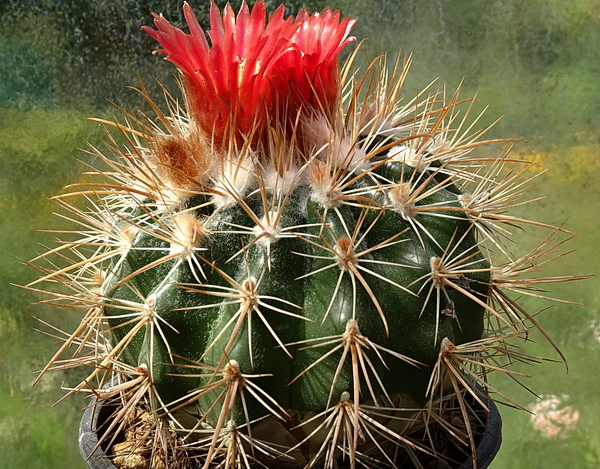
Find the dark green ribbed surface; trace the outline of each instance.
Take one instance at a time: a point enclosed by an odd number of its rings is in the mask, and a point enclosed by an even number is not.
[[[236,204],[213,211],[206,206],[207,196],[196,196],[183,203],[179,210],[196,214],[208,233],[200,239],[196,250],[203,274],[193,273],[187,261],[176,257],[161,263],[171,252],[164,230],[173,214],[159,212],[131,213],[132,223],[140,226],[129,251],[113,267],[113,278],[108,293],[115,305],[105,308],[117,342],[127,335],[136,322],[127,317],[126,302],[154,302],[161,331],[144,326],[132,339],[122,357],[132,366],[147,364],[163,403],[171,402],[208,383],[210,378],[172,376],[179,374],[211,374],[207,371],[173,366],[185,359],[223,368],[229,359],[237,361],[243,374],[267,374],[255,381],[286,410],[323,412],[330,396],[335,404],[343,391],[354,392],[350,355],[334,377],[342,354],[342,348],[328,355],[290,385],[291,381],[340,343],[349,320],[355,317],[361,334],[378,345],[420,362],[418,366],[380,350],[385,366],[373,350],[366,352],[373,366],[367,374],[378,398],[383,395],[374,373],[380,377],[389,395],[408,394],[421,405],[426,402],[425,391],[444,336],[456,344],[478,340],[483,334],[484,307],[454,288],[446,288],[448,295],[441,293],[438,312],[435,287],[425,305],[431,285],[431,258],[445,256],[465,272],[453,280],[471,296],[485,300],[489,279],[489,263],[479,251],[475,235],[458,201],[459,189],[446,183],[444,174],[414,174],[426,189],[435,189],[416,205],[439,206],[441,210],[418,212],[415,219],[422,227],[417,235],[414,225],[389,208],[391,183],[409,181],[414,169],[396,161],[380,165],[355,183],[353,188],[374,201],[369,207],[344,204],[326,210],[310,197],[310,186],[300,186],[286,200],[278,225],[289,234],[270,243],[255,240],[253,218],[262,219],[265,205],[258,191],[245,198],[245,209]],[[338,266],[332,250],[342,238],[353,238],[361,275],[370,293],[360,280]],[[240,286],[255,285],[260,304],[240,321]],[[266,414],[265,409],[247,396],[252,420]],[[211,405],[220,392],[213,392],[201,398],[201,409]],[[361,379],[363,400],[370,400],[364,375]],[[312,340],[337,336],[337,342],[319,346],[330,339]],[[453,302],[455,317],[440,310],[452,312],[448,298]],[[306,320],[284,314],[280,310],[303,316]],[[376,304],[385,315],[388,332]]]

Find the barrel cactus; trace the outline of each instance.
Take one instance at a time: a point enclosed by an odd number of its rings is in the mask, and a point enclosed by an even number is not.
[[[473,101],[439,91],[406,98],[400,92],[409,61],[390,67],[381,56],[361,76],[352,71],[353,56],[341,70],[337,56],[350,42],[354,21],[328,9],[312,16],[304,10],[286,20],[283,5],[267,19],[264,1],[235,14],[228,5],[222,13],[212,4],[209,42],[187,3],[183,6],[189,35],[156,15],[155,28],[144,29],[163,46],[159,52],[181,70],[183,102],[165,92],[166,104],[160,107],[140,88],[146,108],[107,125],[107,150],[89,148],[99,164],[93,179],[57,199],[78,225],[73,239],[35,260],[43,281],[59,285],[51,302],[88,311],[46,368],[91,367],[90,375],[73,389],[121,403],[110,421],[106,439],[133,439],[126,452],[142,459],[141,467],[178,467],[189,458],[208,468],[264,465],[268,467],[419,466],[418,455],[452,459],[437,448],[432,425],[464,445],[466,456],[474,451],[478,424],[471,411],[476,405],[486,410],[488,395],[499,395],[486,379],[490,371],[511,372],[504,367],[513,360],[533,360],[515,347],[539,323],[516,302],[514,294],[539,296],[534,285],[562,279],[533,277],[534,266],[553,257],[556,229],[506,212],[521,203],[531,177],[530,165],[490,148],[509,141],[485,140],[469,114]],[[514,229],[527,224],[550,228],[551,235],[525,256],[513,254]]]

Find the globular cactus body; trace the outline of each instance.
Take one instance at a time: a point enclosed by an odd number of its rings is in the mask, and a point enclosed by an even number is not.
[[[294,19],[285,20],[280,7],[265,26],[265,4],[259,1],[251,11],[244,5],[236,19],[228,6],[223,16],[212,5],[210,48],[187,3],[184,8],[191,35],[187,35],[157,15],[156,30],[146,29],[165,49],[161,51],[184,72],[187,112],[168,96],[166,114],[142,91],[157,118],[128,114],[126,124],[114,123],[126,145],[111,137],[114,159],[92,149],[109,167],[84,195],[91,201],[89,211],[64,202],[65,207],[81,219],[83,237],[58,251],[72,264],[64,269],[43,269],[43,280],[59,282],[75,292],[54,294],[62,301],[90,309],[80,324],[45,370],[49,369],[61,353],[77,345],[71,364],[94,366],[94,372],[74,390],[83,391],[98,377],[98,396],[111,399],[118,393],[125,404],[114,420],[122,429],[136,404],[144,406],[153,414],[155,441],[184,441],[167,446],[152,444],[153,457],[176,458],[181,448],[198,451],[206,467],[214,463],[230,467],[247,466],[258,460],[267,464],[333,468],[343,464],[392,465],[399,448],[406,448],[406,461],[415,461],[414,450],[441,457],[428,426],[434,422],[474,452],[475,430],[468,413],[473,400],[486,408],[484,395],[495,390],[486,382],[489,371],[504,370],[504,359],[532,360],[513,349],[512,340],[525,337],[539,323],[511,297],[511,291],[530,296],[534,284],[558,280],[526,277],[537,259],[552,253],[551,236],[526,256],[513,256],[506,243],[515,224],[545,225],[505,214],[526,191],[528,165],[515,172],[504,171],[506,166],[523,164],[503,152],[497,157],[471,155],[471,151],[486,143],[460,113],[458,97],[435,94],[401,105],[399,90],[405,74],[398,66],[389,78],[384,59],[374,62],[363,79],[351,78],[350,62],[340,75],[336,58],[348,41],[353,22],[328,9],[310,17],[304,10]],[[119,383],[102,390],[109,376],[117,375]],[[458,413],[463,426],[453,425]]]
[[[351,358],[341,348],[320,361],[329,350],[354,340],[363,341],[363,350],[388,349],[369,358],[377,377],[369,377],[378,401],[385,391],[389,396],[407,393],[417,402],[425,403],[427,385],[444,336],[458,344],[482,338],[484,309],[481,304],[489,286],[489,262],[481,255],[469,220],[458,210],[440,218],[445,208],[459,207],[458,195],[444,188],[446,177],[442,175],[425,185],[434,193],[414,205],[441,209],[419,217],[423,232],[419,235],[393,206],[394,191],[402,188],[401,178],[430,179],[429,172],[416,173],[403,162],[390,161],[361,174],[342,173],[344,178],[358,179],[346,189],[363,195],[360,203],[352,207],[343,199],[326,208],[316,198],[310,183],[301,184],[282,195],[265,189],[219,208],[207,197],[200,209],[186,201],[166,213],[135,211],[121,228],[130,231],[131,247],[114,263],[106,294],[116,305],[105,309],[117,343],[136,327],[119,306],[143,296],[148,310],[141,314],[155,314],[160,318],[159,329],[150,334],[147,327],[135,332],[127,349],[128,363],[133,366],[148,365],[160,395],[183,397],[191,388],[189,380],[173,379],[174,364],[191,359],[217,368],[234,359],[245,372],[271,375],[261,380],[262,388],[285,408],[300,411],[323,411],[332,399],[353,388]],[[445,252],[452,252],[469,263],[469,268],[452,278],[471,295],[453,290],[441,296],[426,294],[427,280],[438,288],[435,274]],[[366,375],[361,377],[361,388],[366,392]],[[347,362],[338,369],[343,354]]]

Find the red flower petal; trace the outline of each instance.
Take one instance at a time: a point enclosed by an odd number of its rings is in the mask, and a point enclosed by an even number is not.
[[[329,9],[311,16],[303,8],[294,21],[292,17],[284,18],[285,12],[283,4],[267,20],[265,2],[261,0],[250,10],[244,2],[237,16],[228,4],[222,14],[213,1],[210,12],[209,44],[204,31],[198,23],[189,5],[184,3],[184,15],[190,29],[190,35],[173,26],[164,17],[155,15],[154,22],[156,30],[146,27],[142,28],[164,47],[154,52],[162,53],[184,73],[192,116],[197,120],[204,130],[212,134],[219,143],[232,124],[241,135],[250,132],[254,125],[263,123],[283,109],[290,111],[299,107],[327,110],[334,106],[339,92],[337,56],[346,45],[353,40],[349,35],[355,21],[347,18],[340,22],[340,14]]]

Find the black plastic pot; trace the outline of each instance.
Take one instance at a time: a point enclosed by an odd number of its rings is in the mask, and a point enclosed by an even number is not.
[[[99,400],[95,400],[93,404],[85,410],[79,428],[79,449],[82,457],[90,469],[117,469],[115,465],[108,459],[102,447],[98,444],[99,440],[102,436],[102,430],[98,434],[98,429],[102,428],[102,424],[108,420],[114,410],[114,406],[107,405],[105,401]]]
[[[107,405],[102,401],[97,401],[85,410],[79,429],[79,444],[80,452],[89,469],[118,469],[105,454],[102,447],[98,445],[98,428],[102,429],[102,423],[106,421],[114,411],[114,407]],[[488,429],[477,446],[477,469],[486,469],[491,463],[500,448],[502,437],[501,431],[502,423],[500,414],[497,407],[492,401],[487,401],[491,411],[488,416]],[[466,461],[454,469],[473,469],[473,461],[470,456]]]
[[[494,402],[488,400],[486,403],[490,409],[488,416],[488,427],[486,431],[478,444],[476,453],[477,459],[477,469],[486,469],[492,462],[500,448],[502,441],[502,420],[498,408]],[[455,469],[473,469],[473,460],[470,456],[466,461]]]

